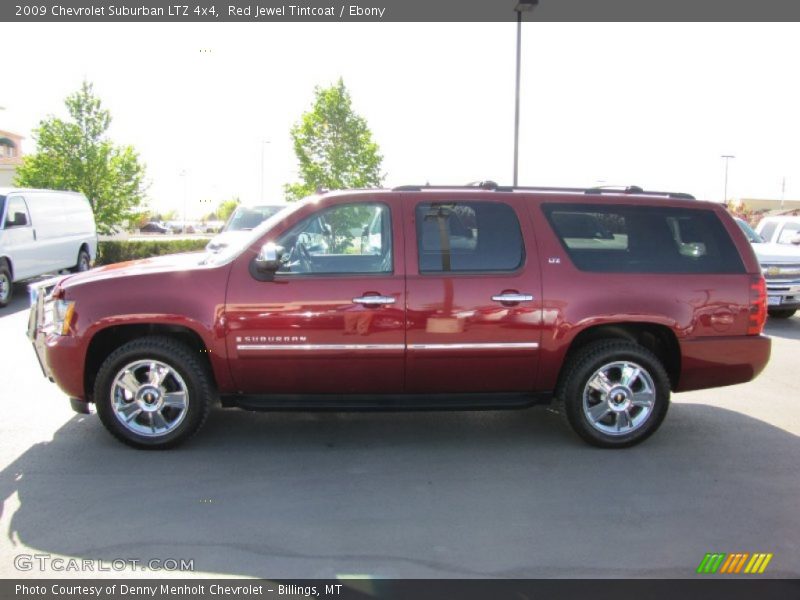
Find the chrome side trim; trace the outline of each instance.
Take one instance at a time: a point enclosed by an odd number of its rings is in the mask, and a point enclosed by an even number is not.
[[[304,351],[340,351],[344,350],[371,351],[390,351],[405,350],[406,346],[402,344],[264,344],[241,344],[236,346],[238,351],[279,351],[283,350]],[[409,350],[435,351],[442,350],[481,350],[538,349],[540,343],[532,342],[524,343],[448,343],[426,344],[412,344],[408,346]]]
[[[411,344],[407,347],[411,350],[481,350],[506,349],[537,349],[540,343],[532,342],[527,343],[447,343],[425,344]]]
[[[311,344],[277,344],[269,345],[261,344],[257,345],[251,344],[236,345],[238,351],[274,351],[289,350],[312,351],[323,351],[332,350],[336,351],[347,350],[387,351],[392,350],[405,350],[404,344],[323,344],[319,345]]]

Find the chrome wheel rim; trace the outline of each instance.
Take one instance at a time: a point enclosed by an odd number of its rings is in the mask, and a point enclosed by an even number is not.
[[[649,372],[642,366],[629,361],[617,361],[605,365],[596,370],[588,380],[583,392],[582,405],[587,422],[595,429],[607,435],[620,436],[631,433],[641,428],[649,419],[653,413],[656,397],[655,385]]]
[[[11,283],[8,277],[4,272],[0,276],[0,301],[3,302],[7,301],[8,299]]]
[[[163,362],[152,360],[139,360],[126,365],[116,375],[111,386],[111,404],[116,418],[126,429],[136,434],[147,437],[160,437],[168,434],[180,425],[186,415],[189,399],[188,389],[183,379],[175,369]]]

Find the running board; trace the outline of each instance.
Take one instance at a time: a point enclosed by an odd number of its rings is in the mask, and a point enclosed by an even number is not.
[[[478,393],[446,394],[393,394],[389,395],[359,394],[346,395],[338,394],[318,394],[304,395],[282,394],[258,395],[242,395],[230,394],[221,396],[222,406],[256,411],[422,411],[519,409],[550,402],[553,392],[539,392],[537,393]]]

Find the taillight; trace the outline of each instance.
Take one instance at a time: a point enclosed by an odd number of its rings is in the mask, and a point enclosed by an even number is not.
[[[752,278],[750,288],[750,311],[747,332],[748,335],[761,335],[767,317],[767,303],[766,284],[763,276],[759,275]]]

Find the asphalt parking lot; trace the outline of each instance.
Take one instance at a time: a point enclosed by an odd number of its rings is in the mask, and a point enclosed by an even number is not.
[[[28,315],[24,288],[19,287],[12,305],[0,311],[0,407],[0,577],[88,577],[85,572],[17,568],[19,555],[106,560],[193,559],[195,575],[295,578],[353,575],[376,577],[691,577],[706,552],[769,552],[775,555],[763,577],[800,577],[800,379],[800,317],[768,323],[767,333],[773,337],[773,357],[765,373],[749,385],[677,395],[661,430],[642,446],[622,451],[599,450],[584,445],[548,410],[445,413],[258,413],[217,409],[199,435],[183,447],[166,453],[131,450],[110,438],[96,417],[72,414],[65,397],[43,377],[24,333]],[[126,567],[126,575],[154,576]]]

